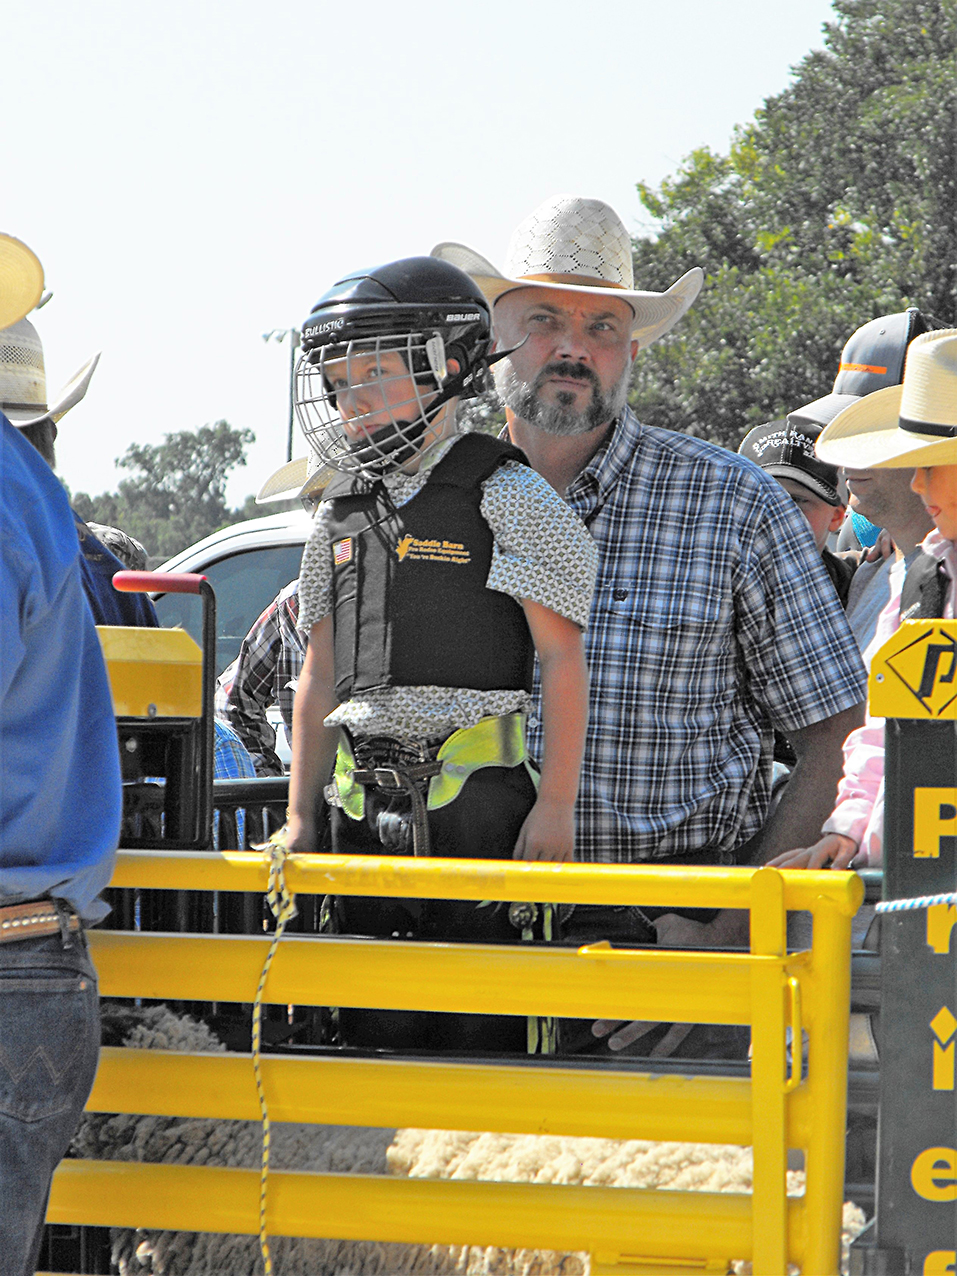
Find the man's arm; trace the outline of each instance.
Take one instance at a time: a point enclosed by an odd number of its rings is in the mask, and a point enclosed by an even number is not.
[[[751,863],[761,865],[795,847],[807,847],[819,841],[822,826],[833,808],[843,765],[843,741],[864,721],[864,704],[858,704],[812,725],[789,733],[798,760],[776,808],[755,840]],[[711,923],[703,924],[672,914],[665,914],[655,922],[659,945],[666,946],[716,947],[748,944],[748,914],[724,909]]]
[[[760,865],[792,848],[810,846],[820,838],[822,826],[834,807],[837,789],[843,768],[843,744],[848,735],[864,723],[864,704],[858,704],[810,726],[789,733],[798,760],[784,789],[780,801],[761,832],[752,862]]]
[[[257,776],[283,775],[284,769],[275,749],[275,732],[266,719],[266,708],[276,700],[275,682],[282,646],[277,603],[273,602],[261,616],[243,641],[234,669],[231,684],[225,691],[222,717],[237,734],[253,759]]]

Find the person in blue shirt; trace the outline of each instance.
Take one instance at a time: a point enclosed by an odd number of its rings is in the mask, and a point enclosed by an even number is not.
[[[0,409],[40,454],[52,469],[56,468],[55,445],[59,422],[85,395],[99,358],[94,355],[55,396],[52,403],[47,403],[44,357],[39,335],[30,321],[24,318],[0,331]],[[112,577],[125,565],[93,532],[74,511],[76,531],[80,544],[79,566],[84,590],[97,625],[158,626],[158,620],[151,601],[146,595],[121,593],[113,588]]]
[[[0,647],[0,1250],[2,1271],[13,1276],[35,1272],[52,1172],[66,1150],[86,1102],[96,1068],[100,1036],[96,974],[87,952],[83,927],[108,911],[99,894],[110,878],[120,829],[121,784],[115,722],[105,665],[78,571],[79,545],[66,494],[46,462],[0,412],[0,600],[4,637]]]

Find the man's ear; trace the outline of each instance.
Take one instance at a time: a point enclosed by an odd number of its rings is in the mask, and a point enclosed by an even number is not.
[[[631,358],[632,364],[635,360],[639,349],[639,342],[636,340],[632,340],[631,345]]]
[[[833,507],[833,512],[828,527],[828,532],[838,532],[843,524],[846,512],[846,505],[841,503]]]

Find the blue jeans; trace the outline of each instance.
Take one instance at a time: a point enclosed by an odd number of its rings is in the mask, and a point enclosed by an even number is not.
[[[97,1065],[100,1035],[97,981],[82,932],[77,932],[65,948],[59,934],[0,946],[0,1270],[7,1276],[34,1276],[52,1175],[68,1147],[89,1095]]]

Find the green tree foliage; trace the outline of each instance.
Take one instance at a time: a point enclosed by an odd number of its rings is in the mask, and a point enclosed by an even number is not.
[[[226,525],[249,516],[246,507],[232,512],[226,507],[225,490],[227,478],[234,468],[245,464],[245,452],[256,436],[248,429],[234,429],[224,419],[195,430],[167,434],[161,445],[131,445],[116,463],[130,474],[119,483],[117,491],[93,497],[78,492],[72,504],[85,520],[117,526],[142,542],[150,555],[168,557]]]
[[[949,326],[957,320],[957,0],[834,0],[835,21],[827,25],[823,50],[811,52],[795,70],[792,84],[737,130],[727,156],[696,150],[658,190],[638,185],[643,205],[657,224],[657,234],[634,242],[637,286],[661,290],[694,264],[707,273],[704,291],[676,331],[638,357],[631,400],[644,421],[685,431],[734,448],[748,429],[830,391],[843,343],[856,327],[877,315],[916,305]]]

